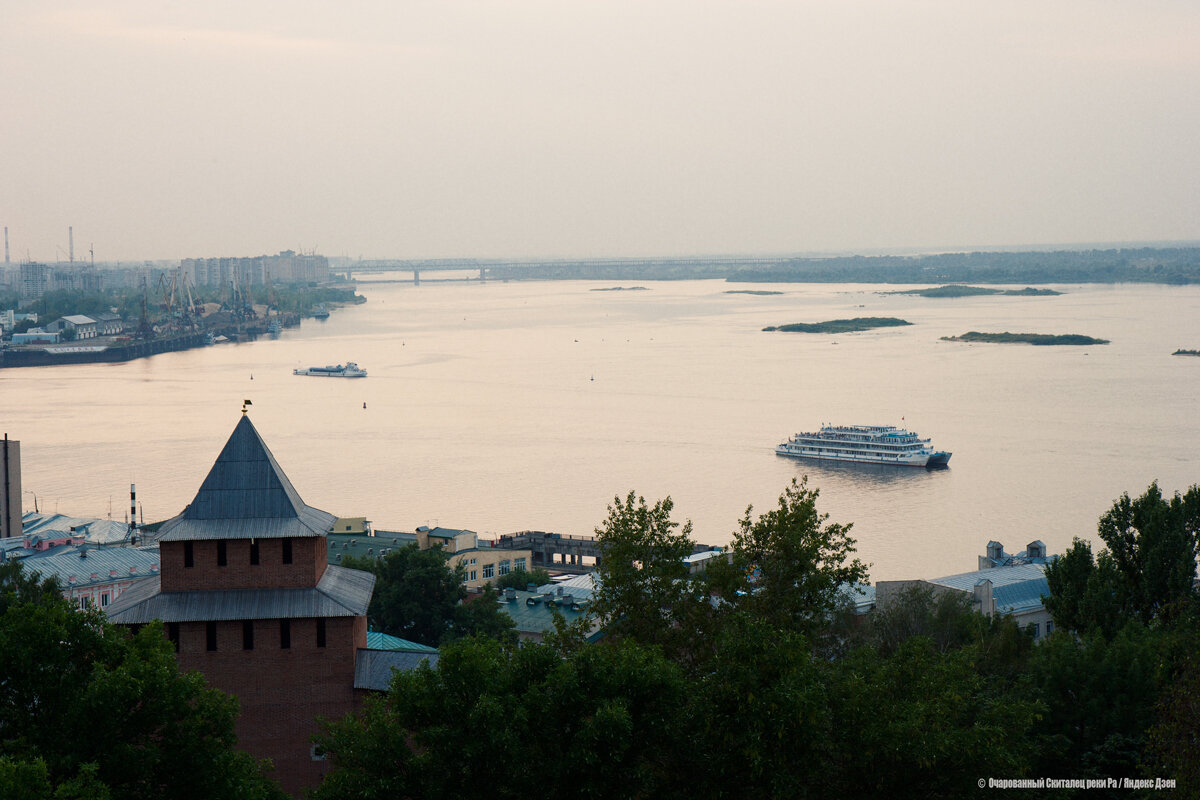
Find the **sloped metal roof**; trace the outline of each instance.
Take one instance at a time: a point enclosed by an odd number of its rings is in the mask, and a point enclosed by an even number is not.
[[[1038,563],[1004,566],[968,572],[944,577],[929,579],[931,583],[971,593],[975,585],[986,579],[991,581],[995,590],[1000,587],[1027,581],[1045,581],[1045,565]]]
[[[372,650],[405,651],[411,652],[434,653],[438,652],[437,648],[414,642],[380,632],[368,630],[367,637],[367,649]]]
[[[436,652],[432,653],[359,649],[357,653],[355,671],[354,688],[381,691],[388,691],[393,671],[407,671],[417,669],[423,662],[428,662],[431,667],[436,667],[439,657]]]
[[[107,610],[110,621],[121,624],[142,624],[158,619],[166,622],[365,616],[375,582],[375,574],[329,565],[315,588],[246,589],[162,592],[159,577],[141,582],[125,591]]]
[[[43,578],[57,577],[62,589],[107,583],[125,579],[142,581],[157,577],[159,564],[159,554],[157,546],[132,548],[125,547],[115,548],[86,549],[86,557],[80,557],[81,547],[60,547],[21,559],[26,571],[39,573]]]
[[[336,519],[335,515],[307,506],[297,493],[247,416],[242,416],[192,502],[180,514],[164,523],[159,530],[158,541],[249,538],[289,538],[322,536],[331,528]]]
[[[993,597],[997,611],[1003,613],[1013,613],[1040,608],[1044,606],[1044,598],[1050,595],[1048,583],[1044,576],[1040,578],[994,588]]]

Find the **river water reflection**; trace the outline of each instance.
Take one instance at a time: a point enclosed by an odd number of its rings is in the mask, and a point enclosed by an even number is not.
[[[408,530],[427,523],[497,534],[528,529],[590,535],[615,495],[635,490],[652,500],[671,494],[678,519],[691,518],[699,541],[726,544],[748,504],[765,511],[792,478],[807,475],[831,521],[850,522],[874,579],[928,577],[971,569],[992,538],[1014,553],[1036,538],[1058,553],[1075,537],[1094,538],[1097,518],[1123,490],[1138,494],[1155,478],[1168,493],[1200,481],[1200,359],[1169,355],[1177,348],[1200,348],[1200,287],[1062,286],[1063,296],[936,299],[879,293],[884,287],[861,285],[742,285],[716,281],[624,282],[642,290],[610,291],[612,282],[432,283],[361,283],[368,301],[270,339],[167,354],[131,363],[0,371],[0,430],[21,441],[26,504],[81,515],[125,517],[130,483],[136,483],[147,521],[174,515],[191,499],[239,416],[243,399],[252,399],[251,417],[305,501],[339,515],[368,517],[379,528]],[[954,454],[948,469],[932,471],[804,462],[777,457],[774,444],[821,423],[906,425]],[[969,330],[1083,334],[1113,340],[1108,346],[1048,347],[948,343],[939,338]],[[763,326],[856,316],[897,316],[912,326],[840,335],[765,333]],[[297,377],[292,368],[351,361],[370,371],[365,381]],[[782,294],[729,293],[746,288]]]

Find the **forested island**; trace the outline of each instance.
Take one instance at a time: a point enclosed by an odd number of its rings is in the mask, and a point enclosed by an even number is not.
[[[1074,334],[1055,335],[1027,333],[986,333],[971,331],[958,336],[942,336],[941,340],[948,341],[979,342],[994,343],[1022,343],[1042,346],[1065,345],[1097,345],[1108,344],[1109,340]]]
[[[888,295],[915,295],[931,298],[952,298],[982,295],[1031,296],[1048,296],[1061,295],[1062,292],[1050,289],[1041,289],[1030,287],[1026,287],[1022,289],[1002,289],[953,284],[930,288],[905,290],[880,293]]]
[[[907,326],[913,324],[905,320],[889,317],[863,317],[865,318],[839,319],[815,323],[796,323],[764,327],[763,331],[801,332],[806,333],[839,333],[864,331],[881,327]]]
[[[770,290],[727,290],[723,293],[730,294],[764,295],[781,295],[785,292]]]
[[[1178,349],[1172,353],[1172,355],[1195,356],[1200,356],[1200,350],[1194,350]]]

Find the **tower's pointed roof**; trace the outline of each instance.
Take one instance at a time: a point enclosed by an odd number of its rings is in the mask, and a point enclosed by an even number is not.
[[[320,536],[328,532],[336,518],[333,514],[306,506],[247,416],[243,415],[193,500],[182,513],[163,524],[158,538],[162,541],[209,539],[277,538]]]

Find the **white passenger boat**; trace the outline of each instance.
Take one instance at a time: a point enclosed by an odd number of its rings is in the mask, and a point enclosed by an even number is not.
[[[893,426],[870,426],[864,425],[838,426],[825,424],[816,433],[797,433],[775,448],[778,455],[821,460],[876,464],[889,464],[920,467],[935,467],[946,466],[951,456],[950,452],[934,450],[929,439],[920,439],[916,433]]]
[[[293,374],[297,375],[327,377],[362,378],[367,377],[367,371],[360,368],[353,362],[348,362],[344,365],[341,364],[321,367],[314,367],[293,370]]]

